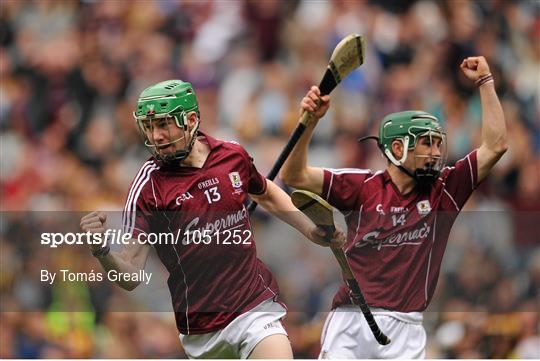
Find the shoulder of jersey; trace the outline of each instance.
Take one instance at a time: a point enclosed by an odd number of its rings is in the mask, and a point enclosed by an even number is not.
[[[144,167],[152,166],[154,168],[159,169],[160,167],[160,165],[158,161],[152,156],[151,156],[142,164],[139,166],[139,170],[140,169]]]
[[[229,140],[225,140],[217,139],[217,141],[221,143],[222,147],[223,147],[226,149],[237,151],[246,152],[243,146],[239,143],[235,141]]]
[[[453,166],[445,166],[440,172],[439,176],[437,180],[444,183],[449,174],[455,167]]]
[[[133,179],[132,184],[136,184],[138,182],[142,179],[146,178],[150,178],[152,173],[159,170],[161,168],[159,163],[155,158],[151,157],[138,167],[137,172]]]
[[[158,170],[161,168],[160,164],[154,157],[150,157],[140,168],[146,167],[150,167],[154,169],[151,170]]]
[[[365,182],[370,181],[376,178],[382,179],[382,174],[383,176],[384,171],[380,170],[374,172],[370,169],[350,168],[336,168],[338,169],[330,168],[324,168],[326,169],[335,175],[359,175],[365,177]]]
[[[242,148],[241,144],[235,141],[231,140],[217,140],[221,142],[222,142],[223,145],[235,148],[236,147],[238,147]]]

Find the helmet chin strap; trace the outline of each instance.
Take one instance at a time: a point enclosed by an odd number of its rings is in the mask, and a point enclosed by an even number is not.
[[[429,186],[433,184],[438,177],[440,172],[431,168],[425,169],[421,168],[417,168],[413,173],[407,169],[402,165],[396,167],[405,174],[415,180],[417,185],[421,187]]]
[[[439,172],[432,169],[416,169],[413,173],[407,169],[402,165],[396,167],[402,172],[411,178],[416,182],[416,186],[418,190],[423,191],[427,191],[431,186],[437,178],[439,174]]]
[[[190,153],[194,145],[195,141],[197,137],[199,126],[199,120],[197,120],[197,122],[189,134],[190,134],[191,138],[189,145],[183,150],[186,153],[178,160],[184,160]],[[185,124],[187,124],[187,117],[185,117]]]
[[[196,139],[197,139],[197,135],[199,131],[199,124],[200,122],[197,114],[197,122],[193,128],[189,134],[191,136],[191,140],[189,142],[188,146],[182,150],[176,153],[180,153],[175,157],[175,160],[177,160],[181,161],[187,158],[192,149]],[[184,124],[186,124],[186,129],[188,123],[187,118],[187,114],[184,114]],[[185,129],[184,132],[185,134]]]
[[[414,173],[411,172],[404,167],[405,166],[400,165],[396,167],[402,172],[408,176],[412,178],[416,181],[418,181]]]

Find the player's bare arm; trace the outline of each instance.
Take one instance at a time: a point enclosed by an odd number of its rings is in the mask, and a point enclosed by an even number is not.
[[[479,87],[482,110],[482,143],[477,152],[478,176],[478,181],[481,181],[507,150],[507,133],[503,110],[497,95],[494,84],[487,61],[482,55],[478,57],[469,57],[463,60],[460,66],[464,74],[470,79],[476,82]]]
[[[255,201],[271,213],[296,229],[313,242],[322,246],[342,247],[345,243],[346,239],[344,233],[339,229],[334,232],[330,245],[324,238],[325,232],[321,229],[315,226],[303,213],[299,212],[293,204],[290,198],[283,190],[270,180],[267,180],[267,188],[266,192],[260,195],[249,194]]]
[[[122,250],[118,252],[111,251],[103,257],[96,257],[99,261],[105,271],[115,270],[122,273],[135,273],[144,269],[149,254],[150,246],[146,244],[139,243],[133,238],[129,244],[123,245]],[[107,215],[102,212],[92,212],[82,217],[80,224],[82,231],[93,233],[104,233],[106,230],[105,226]],[[121,287],[126,290],[131,291],[141,283],[136,281],[121,281],[115,282]],[[98,252],[103,249],[104,244],[93,244],[89,246],[93,253]]]
[[[313,85],[301,102],[300,111],[300,115],[305,111],[310,112],[313,121],[308,124],[305,131],[292,151],[282,168],[280,176],[287,185],[300,189],[308,190],[320,195],[322,191],[324,178],[324,173],[322,168],[308,166],[307,161],[308,147],[312,137],[314,129],[319,119],[325,115],[330,105],[330,97],[327,95],[321,97],[319,88]]]

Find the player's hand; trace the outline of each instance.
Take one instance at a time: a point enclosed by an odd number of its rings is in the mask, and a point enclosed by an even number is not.
[[[105,226],[107,215],[103,212],[92,212],[81,218],[80,225],[82,231],[86,233],[86,232],[95,233],[101,233],[101,234],[105,233]],[[91,251],[97,251],[104,246],[100,243],[101,244],[90,244]]]
[[[468,57],[463,60],[460,67],[466,77],[474,81],[478,80],[481,77],[490,73],[490,69],[486,60],[483,56],[479,56],[475,57]]]
[[[313,85],[306,95],[302,100],[300,104],[300,115],[302,115],[304,111],[311,113],[315,118],[319,119],[323,117],[326,113],[329,108],[330,104],[330,99],[329,94],[321,97],[319,88]]]
[[[345,245],[346,241],[346,237],[344,233],[341,229],[337,228],[335,232],[334,232],[330,241],[328,241],[325,230],[319,227],[315,226],[310,232],[310,236],[309,237],[311,241],[319,245],[324,247],[341,248]]]

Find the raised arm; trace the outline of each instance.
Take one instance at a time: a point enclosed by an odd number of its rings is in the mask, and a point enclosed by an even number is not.
[[[465,75],[479,86],[482,110],[482,143],[477,152],[478,180],[479,182],[486,177],[491,169],[507,150],[507,133],[503,110],[495,90],[493,78],[490,73],[489,67],[485,58],[481,56],[477,57],[469,57],[463,60],[460,66]]]
[[[94,253],[105,271],[115,270],[121,273],[134,273],[144,269],[148,257],[150,246],[146,244],[140,244],[133,238],[129,244],[123,245],[121,252],[109,251],[104,257],[98,254],[104,251],[107,246],[100,244],[95,244],[90,246],[91,251]],[[98,233],[105,234],[106,213],[100,212],[92,212],[82,218],[80,224],[81,229],[85,232]],[[137,287],[141,281],[117,281],[116,283],[123,289],[130,291]]]
[[[311,112],[313,121],[308,124],[306,129],[284,164],[280,173],[281,179],[288,185],[298,189],[308,190],[320,195],[323,189],[324,173],[322,168],[312,167],[308,166],[307,161],[308,146],[311,140],[314,129],[319,119],[324,116],[330,105],[330,99],[328,95],[320,98],[320,91],[317,86],[312,86],[301,102],[300,114],[306,111]]]

